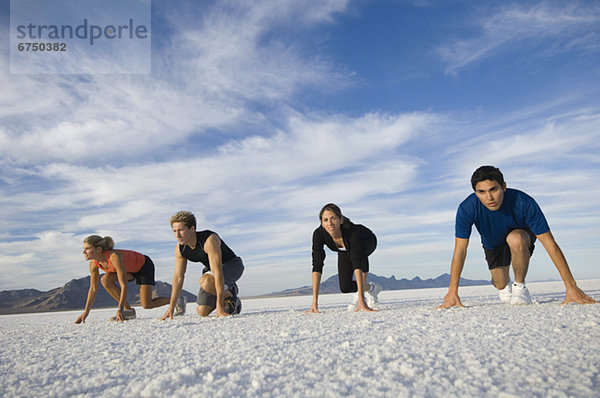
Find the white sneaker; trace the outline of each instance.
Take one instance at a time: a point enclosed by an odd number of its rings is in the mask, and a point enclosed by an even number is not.
[[[515,282],[512,287],[512,294],[510,304],[514,306],[519,305],[528,305],[532,303],[531,297],[527,287],[523,284],[519,284]]]
[[[378,295],[382,290],[382,286],[376,283],[369,282],[369,289],[366,293],[366,299],[367,305],[371,308],[373,308],[377,303],[378,305]]]
[[[511,304],[512,290],[511,286],[512,284],[509,280],[509,283],[502,289],[498,291],[499,298],[502,303]]]
[[[358,292],[355,292],[353,295],[352,303],[348,305],[347,310],[350,311],[355,311],[357,307],[358,303]]]
[[[180,296],[175,307],[175,311],[174,316],[182,316],[185,314],[187,301],[186,297],[182,295],[180,295]]]

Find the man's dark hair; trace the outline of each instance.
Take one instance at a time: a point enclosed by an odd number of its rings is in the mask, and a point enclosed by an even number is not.
[[[479,182],[487,180],[496,181],[503,187],[505,183],[503,175],[499,169],[493,166],[487,165],[478,168],[473,174],[471,178],[471,184],[474,191],[476,186]]]

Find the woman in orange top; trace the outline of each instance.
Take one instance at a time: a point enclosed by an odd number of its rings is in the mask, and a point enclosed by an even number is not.
[[[135,278],[137,283],[140,287],[140,301],[144,309],[153,308],[168,304],[170,299],[166,297],[159,297],[152,299],[152,287],[155,283],[154,276],[155,268],[151,259],[137,252],[128,250],[115,250],[113,238],[107,236],[103,238],[97,235],[91,235],[84,240],[83,251],[86,260],[90,260],[89,268],[91,276],[88,296],[84,312],[78,317],[75,323],[83,323],[87,317],[96,298],[99,283],[99,270],[106,271],[101,280],[102,284],[107,291],[118,303],[118,309],[115,317],[110,320],[122,321],[135,318],[135,311],[127,301],[127,283]],[[117,280],[121,288],[116,285]]]

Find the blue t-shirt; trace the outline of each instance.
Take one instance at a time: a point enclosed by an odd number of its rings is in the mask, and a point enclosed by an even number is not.
[[[482,243],[485,248],[490,249],[503,245],[509,232],[515,229],[530,229],[536,236],[548,232],[550,229],[544,216],[539,206],[532,197],[521,191],[508,188],[504,193],[504,198],[501,206],[497,211],[492,211],[485,207],[474,193],[469,196],[459,205],[456,216],[455,233],[456,238],[469,239],[474,223],[481,236]]]

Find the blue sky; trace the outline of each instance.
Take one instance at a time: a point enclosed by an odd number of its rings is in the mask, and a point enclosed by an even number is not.
[[[471,191],[468,178],[479,165],[492,164],[503,170],[508,186],[526,191],[540,203],[577,279],[599,278],[600,224],[600,7],[597,2],[349,1],[336,0],[218,1],[152,3],[152,75],[10,75],[8,40],[1,42],[0,86],[0,290],[25,288],[50,289],[89,273],[81,252],[83,238],[91,234],[112,235],[119,248],[138,250],[154,258],[158,279],[171,282],[175,243],[168,220],[177,209],[194,211],[201,229],[214,229],[244,260],[247,269],[240,283],[241,295],[251,295],[311,284],[311,233],[318,225],[318,212],[324,203],[336,202],[348,217],[373,229],[380,243],[371,260],[371,271],[384,276],[432,278],[449,271],[454,239],[454,217],[457,206]],[[489,279],[478,235],[474,230],[463,276],[474,279]],[[540,245],[532,259],[528,280],[559,279],[559,275]],[[196,293],[201,266],[189,264],[184,288]],[[2,0],[1,28],[6,38],[9,27],[9,1]],[[336,255],[329,253],[323,277],[336,273]]]

